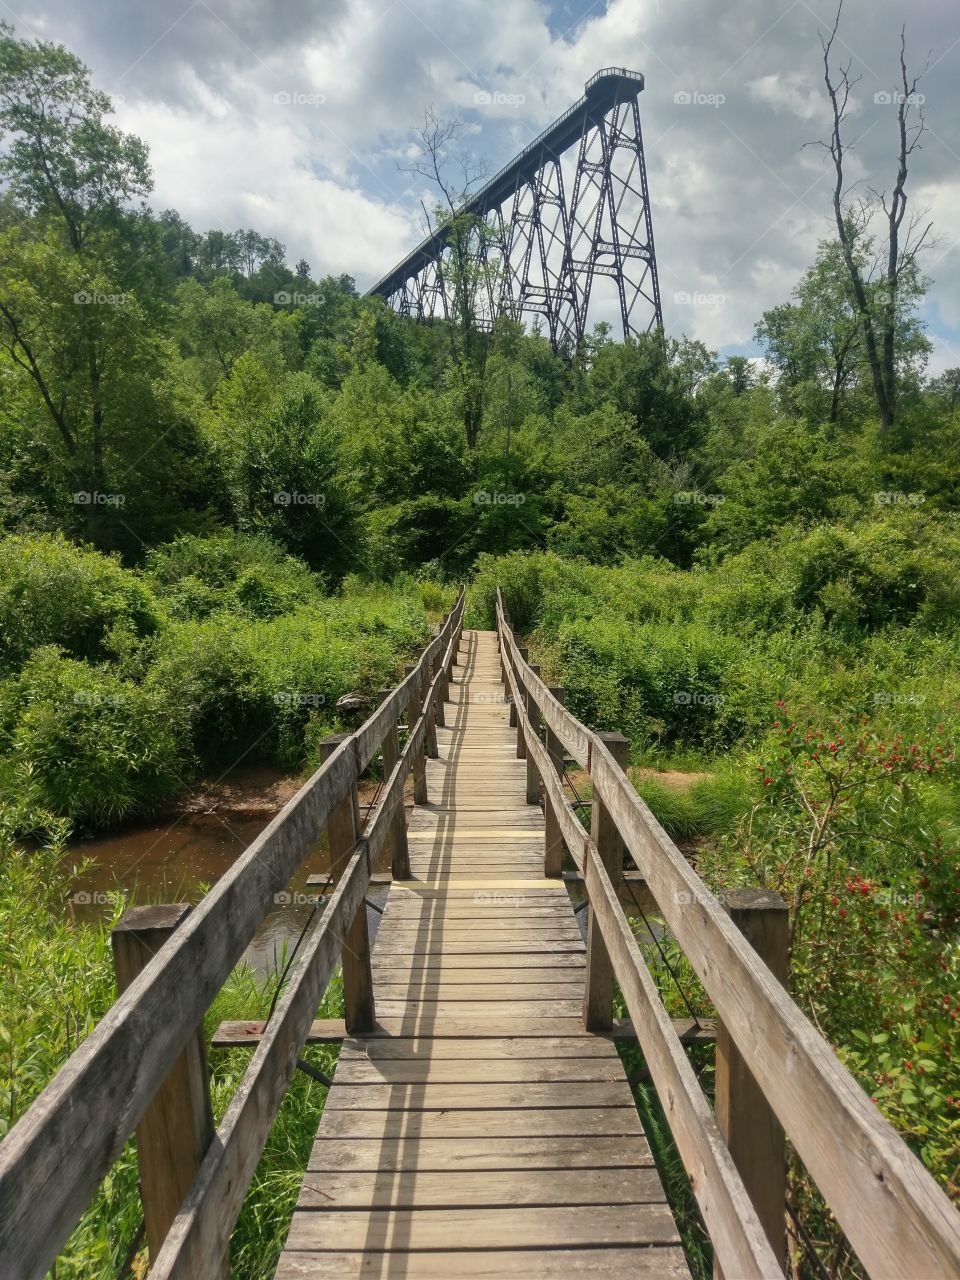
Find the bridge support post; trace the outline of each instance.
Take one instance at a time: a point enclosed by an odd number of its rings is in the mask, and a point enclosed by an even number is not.
[[[608,1032],[613,1026],[613,967],[592,907],[587,907],[587,956],[586,983],[583,1010],[583,1021],[587,1031]],[[613,819],[603,802],[594,790],[591,819],[591,837],[596,845],[601,860],[614,886],[620,886],[623,870],[623,840]],[[610,752],[621,769],[627,766],[629,742],[622,734],[614,732],[599,732],[598,736]]]
[[[447,680],[445,669],[441,663],[440,670],[442,674],[437,690],[437,695],[434,703],[433,732],[434,741],[436,741],[435,727],[445,727],[445,702],[447,698]]]
[[[545,828],[545,849],[544,872],[545,877],[559,877],[562,873],[562,856],[564,847],[558,819],[549,795],[545,794],[544,810]],[[561,741],[548,724],[545,730],[545,746],[554,769],[559,777],[563,777],[564,749]],[[551,686],[550,691],[560,702],[564,702],[565,692],[562,686]]]
[[[414,783],[414,801],[418,804],[425,804],[428,800],[426,773],[425,751],[422,747],[413,753],[412,768]],[[411,732],[419,717],[422,706],[422,697],[421,688],[418,682],[414,682],[414,686],[406,710],[407,725]],[[408,664],[405,668],[405,674],[410,675],[415,669],[414,664]]]
[[[410,879],[409,855],[403,797],[402,790],[390,828],[389,846],[391,851],[391,866],[393,878],[397,880]],[[399,738],[396,717],[383,739],[382,750],[384,781],[388,778],[395,767],[399,758]],[[392,689],[379,690],[379,700],[381,704],[391,695]]]
[[[526,750],[526,800],[528,804],[538,804],[540,795],[540,778],[538,770],[530,752]],[[525,699],[527,714],[534,734],[539,733],[540,721],[540,713],[539,708],[532,695],[531,691],[527,688]],[[539,664],[532,664],[530,669],[539,676],[540,668]]]
[[[785,1213],[787,1178],[786,1144],[783,1129],[752,1074],[747,1063],[719,1018],[716,1031],[715,1086],[715,1110],[717,1122],[776,1257],[785,1260],[787,1247]],[[789,915],[785,902],[776,892],[761,889],[733,889],[721,894],[721,901],[738,928],[778,980],[785,983],[788,975]],[[714,1263],[714,1280],[724,1280],[722,1270]]]
[[[438,757],[438,750],[436,732],[436,702],[427,708],[426,703],[430,688],[439,664],[439,659],[435,657],[422,668],[422,678],[420,696],[421,705],[427,712],[427,718],[425,740],[425,755],[434,759]]]
[[[526,757],[526,747],[517,707],[511,704],[511,715],[510,722],[511,726],[515,725],[517,730],[516,751],[517,758],[522,759]],[[517,674],[520,687],[520,695],[526,705],[527,699],[527,692],[523,680],[522,675],[518,670]],[[525,663],[528,659],[528,649],[524,646],[517,646],[520,655]]]
[[[215,1130],[210,1097],[208,1071],[203,1031],[200,1025],[154,1095],[135,1130],[142,1206],[150,1259],[155,1259],[185,1196],[214,1137]],[[192,909],[186,904],[135,907],[124,914],[111,934],[111,941],[118,994],[125,991]],[[230,1268],[226,1254],[215,1275],[226,1280]]]
[[[365,901],[360,904],[353,921],[344,933],[341,953],[344,993],[345,1027],[349,1034],[368,1032],[375,1027],[375,1013],[369,937]],[[362,830],[360,818],[357,786],[355,781],[331,816],[327,828],[331,864],[330,873],[333,886],[338,883]],[[321,744],[321,757],[326,760],[348,735],[341,734],[328,736]]]

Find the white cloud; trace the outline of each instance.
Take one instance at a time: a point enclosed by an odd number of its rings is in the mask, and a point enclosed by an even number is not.
[[[585,80],[602,66],[625,65],[647,76],[641,104],[662,289],[666,300],[677,290],[725,293],[724,307],[682,316],[687,332],[720,346],[748,342],[760,313],[785,298],[830,228],[829,159],[809,143],[827,132],[817,14],[805,3],[773,9],[762,0],[732,0],[719,12],[713,0],[612,0],[579,16],[578,7],[521,0],[334,0],[322,7],[298,0],[260,7],[247,0],[223,0],[183,13],[182,0],[137,8],[122,0],[92,0],[80,10],[68,0],[45,0],[39,21],[90,61],[98,82],[126,96],[120,120],[150,143],[157,180],[156,207],[173,205],[200,228],[251,223],[286,242],[291,260],[305,255],[315,270],[348,271],[364,286],[380,276],[420,238],[419,184],[398,171],[428,103],[442,114],[462,113],[470,126],[469,145],[496,169],[579,96]],[[922,85],[931,132],[913,160],[908,190],[916,205],[929,205],[941,233],[955,226],[960,205],[960,52],[955,5],[916,6],[907,16],[908,58],[919,70],[930,47],[938,52]],[[849,179],[889,188],[895,156],[895,114],[872,99],[895,80],[900,7],[897,0],[846,0],[839,57],[853,59],[858,110],[850,125]],[[939,249],[929,307],[939,333],[960,329],[960,254]],[[478,89],[523,98],[507,107],[474,109]],[[279,105],[276,93],[323,96],[323,105]],[[714,105],[677,105],[679,90],[713,95]],[[667,324],[681,323],[665,303]]]
[[[823,99],[820,86],[811,85],[809,78],[798,74],[773,72],[747,83],[747,88],[752,98],[762,106],[770,107],[776,112],[785,111],[804,121],[820,120],[823,114]]]

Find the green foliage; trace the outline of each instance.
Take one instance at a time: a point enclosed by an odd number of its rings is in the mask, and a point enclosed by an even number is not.
[[[21,794],[38,806],[90,826],[108,826],[132,815],[152,812],[181,789],[183,773],[190,766],[184,709],[167,701],[162,690],[120,679],[105,669],[62,656],[55,648],[37,648],[15,678],[2,685],[2,799],[9,802]]]
[[[291,611],[299,605],[316,602],[320,598],[322,583],[301,561],[285,554],[277,544],[262,536],[249,536],[225,531],[213,537],[184,536],[169,544],[153,549],[148,553],[145,572],[157,596],[171,615],[179,619],[202,619],[219,610],[266,619]]]
[[[0,805],[0,1135],[1,1139],[106,1013],[116,997],[109,932],[127,905],[118,896],[106,923],[89,925],[71,919],[70,874],[65,874],[65,824],[40,811]],[[231,1240],[231,1275],[242,1280],[267,1280],[275,1270],[328,1090],[298,1071],[291,1082],[265,1145]],[[74,1280],[114,1280],[142,1222],[135,1148],[131,1139],[113,1166],[57,1259],[56,1275]],[[243,964],[229,978],[204,1019],[208,1039],[222,1020],[267,1017],[277,990],[277,973],[259,975]],[[215,1121],[220,1121],[250,1062],[250,1052],[242,1050],[208,1050]],[[343,1017],[342,978],[335,975],[317,1012],[320,1017]],[[310,1045],[302,1056],[316,1068],[332,1075],[338,1050]],[[38,832],[38,839],[27,851],[13,836],[22,828]],[[136,1266],[147,1261],[143,1250]]]
[[[96,661],[110,656],[123,633],[137,639],[154,633],[159,623],[157,604],[146,586],[114,560],[87,548],[74,546],[58,535],[11,536],[0,541],[0,664],[9,670],[20,666],[37,646],[56,645],[73,657]]]

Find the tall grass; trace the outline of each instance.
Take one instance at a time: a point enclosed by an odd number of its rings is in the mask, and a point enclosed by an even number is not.
[[[116,997],[109,934],[126,905],[118,894],[106,924],[71,922],[66,897],[71,878],[64,866],[66,826],[47,815],[13,815],[0,808],[0,1137],[4,1136],[109,1009]],[[247,1195],[231,1243],[232,1280],[266,1280],[274,1273],[328,1090],[302,1072],[296,1072],[278,1113]],[[135,1143],[129,1140],[56,1261],[55,1280],[116,1280],[138,1234],[142,1216],[138,1187]],[[222,1020],[265,1019],[277,991],[277,974],[262,976],[244,965],[235,970],[205,1016],[207,1042]],[[212,1101],[216,1121],[222,1117],[251,1059],[250,1049],[209,1050]],[[336,1046],[308,1046],[301,1056],[329,1076],[339,1054]],[[342,1017],[342,980],[338,974],[329,986],[317,1016]],[[28,822],[38,829],[40,841],[28,850],[12,833]],[[146,1271],[146,1249],[134,1260],[138,1275]]]

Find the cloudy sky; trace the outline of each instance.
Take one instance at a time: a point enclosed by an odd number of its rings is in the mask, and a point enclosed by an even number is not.
[[[468,145],[495,170],[577,99],[587,78],[602,66],[625,66],[646,75],[641,103],[665,323],[728,354],[752,350],[752,328],[763,309],[784,300],[830,226],[830,171],[815,141],[828,133],[818,33],[833,24],[833,0],[558,0],[178,0],[34,0],[29,13],[15,0],[0,0],[0,8],[20,33],[61,41],[85,58],[99,86],[116,96],[119,123],[149,142],[156,179],[154,208],[175,207],[198,229],[252,226],[285,242],[290,262],[305,256],[315,275],[348,272],[363,289],[380,277],[421,237],[421,181],[402,171],[425,107],[465,120]],[[929,67],[920,86],[929,127],[908,179],[912,207],[928,210],[940,238],[924,264],[933,281],[924,315],[936,345],[931,371],[960,364],[960,11],[956,0],[846,0],[838,50],[861,78],[856,88],[850,178],[880,190],[893,186],[897,108],[880,100],[896,87],[899,28],[905,21],[910,68]],[[711,296],[710,304],[677,304],[676,293]]]

